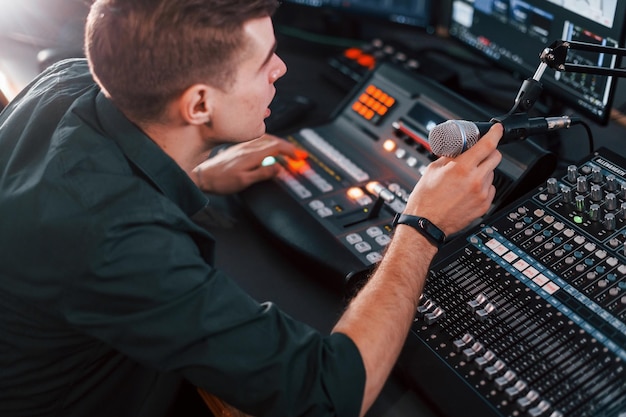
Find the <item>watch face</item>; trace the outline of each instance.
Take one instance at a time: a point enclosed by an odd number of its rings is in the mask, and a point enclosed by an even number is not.
[[[427,219],[422,217],[403,214],[397,214],[394,219],[393,225],[400,224],[405,224],[413,228],[422,234],[438,246],[441,246],[445,240],[445,234]]]
[[[422,218],[421,218],[419,222],[422,227],[432,236],[439,241],[443,241],[445,238],[445,234],[438,228],[432,224],[429,220]]]

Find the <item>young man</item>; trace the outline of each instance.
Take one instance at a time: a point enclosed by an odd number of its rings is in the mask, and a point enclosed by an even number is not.
[[[276,45],[271,19],[276,0],[95,0],[85,30],[87,60],[65,61],[45,71],[0,114],[0,347],[0,414],[4,416],[157,416],[165,414],[182,380],[204,389],[249,414],[260,416],[355,416],[365,414],[381,390],[405,340],[436,247],[413,228],[399,224],[385,257],[368,283],[352,301],[330,335],[323,335],[282,313],[273,303],[258,304],[212,264],[214,242],[209,234],[193,222],[193,216],[208,203],[204,193],[231,193],[276,174],[273,167],[261,167],[264,156],[281,154],[294,158],[307,156],[280,139],[262,136],[275,82],[287,69],[274,52]],[[486,211],[494,197],[493,171],[501,159],[496,146],[502,131],[498,124],[475,146],[455,159],[442,158],[431,164],[410,197],[405,213],[426,217],[448,235],[459,230]],[[234,145],[207,161],[209,153],[219,144]]]

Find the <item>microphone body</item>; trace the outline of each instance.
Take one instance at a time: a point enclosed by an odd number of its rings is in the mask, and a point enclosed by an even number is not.
[[[525,113],[518,113],[501,118],[494,118],[487,122],[473,122],[461,120],[449,120],[434,127],[429,133],[429,144],[434,155],[441,156],[455,157],[475,145],[482,136],[496,123],[502,123],[504,130],[500,144],[521,140],[533,135],[547,133],[553,130],[567,128],[580,122],[579,118],[564,116],[542,118],[544,117],[529,118]]]

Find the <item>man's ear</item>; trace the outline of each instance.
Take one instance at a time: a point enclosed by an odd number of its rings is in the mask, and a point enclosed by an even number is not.
[[[215,97],[214,90],[209,86],[205,84],[194,84],[184,91],[180,98],[179,107],[180,115],[186,123],[194,125],[208,124],[210,123],[213,110],[213,104]]]

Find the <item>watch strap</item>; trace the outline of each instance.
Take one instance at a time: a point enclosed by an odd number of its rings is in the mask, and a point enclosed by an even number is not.
[[[446,236],[444,232],[436,226],[429,220],[423,217],[415,216],[402,213],[398,213],[394,218],[392,226],[395,228],[398,224],[404,224],[410,226],[424,236],[432,243],[439,248],[445,243]]]

